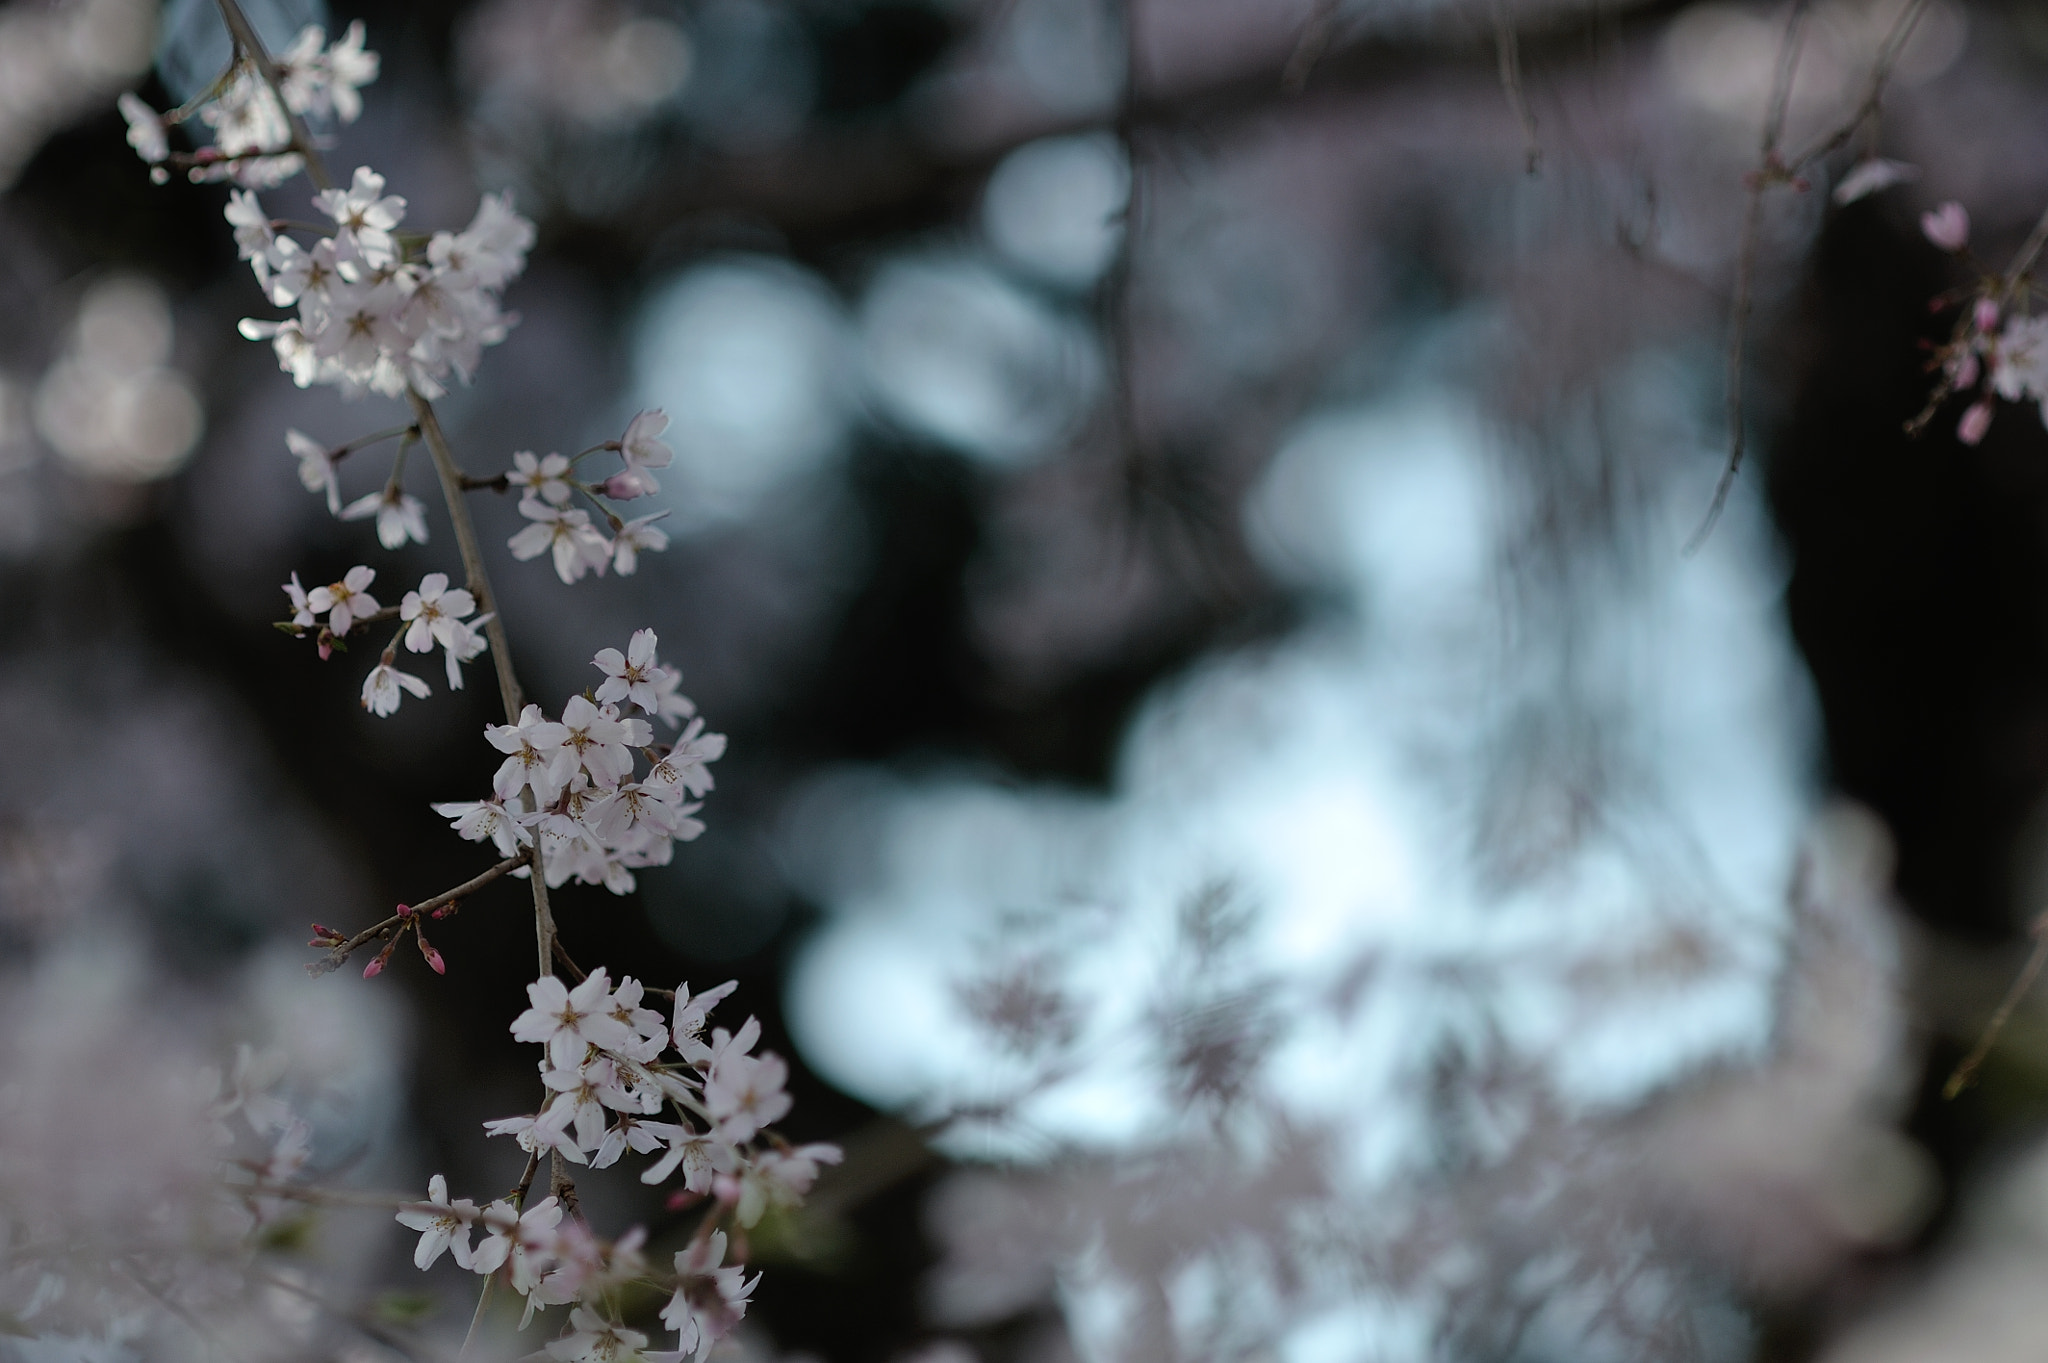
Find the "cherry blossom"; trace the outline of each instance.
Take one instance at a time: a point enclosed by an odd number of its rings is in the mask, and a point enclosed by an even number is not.
[[[628,700],[650,714],[659,710],[659,693],[654,684],[654,675],[660,670],[656,655],[658,639],[653,629],[641,629],[632,634],[625,654],[614,648],[601,649],[593,658],[593,665],[607,675],[594,694],[599,703],[612,703]]]
[[[540,498],[559,507],[570,501],[575,493],[568,480],[570,462],[565,456],[555,452],[539,459],[530,451],[520,451],[513,454],[514,468],[506,477],[512,486],[525,489],[527,496]]]
[[[338,637],[348,634],[356,616],[370,614],[381,608],[367,590],[375,575],[375,570],[363,565],[356,565],[348,570],[341,581],[312,589],[307,598],[307,608],[315,615],[328,614],[328,629]]]
[[[399,1223],[422,1234],[414,1254],[415,1265],[424,1271],[445,1252],[452,1250],[455,1261],[464,1268],[471,1267],[470,1237],[478,1212],[473,1200],[465,1199],[449,1202],[446,1178],[437,1172],[429,1182],[429,1201],[405,1205],[395,1216]]]
[[[521,501],[518,512],[536,523],[513,535],[507,544],[514,557],[524,562],[550,551],[558,576],[566,584],[573,584],[590,571],[602,576],[611,561],[611,543],[591,525],[589,514],[579,509],[565,510],[531,498]]]
[[[298,474],[303,485],[309,492],[324,492],[330,513],[338,513],[340,508],[339,489],[333,460],[328,449],[295,428],[286,430],[286,441],[289,452],[299,460]]]
[[[632,575],[637,569],[639,552],[658,552],[666,549],[670,541],[666,532],[658,528],[654,523],[670,514],[667,510],[626,522],[618,531],[613,540],[613,568],[620,575]]]
[[[531,1007],[514,1020],[510,1028],[515,1039],[547,1045],[549,1058],[557,1068],[569,1068],[581,1063],[586,1047],[630,1047],[634,1040],[632,1032],[608,1012],[609,978],[601,966],[571,991],[552,975],[544,976],[527,987]]]
[[[122,94],[116,103],[127,124],[126,139],[141,159],[153,166],[159,165],[169,157],[168,139],[161,116],[132,92]]]
[[[288,581],[283,587],[293,608],[292,624],[300,628],[311,627],[316,621],[315,614],[311,607],[309,595],[301,585],[296,572],[293,572]]]
[[[516,725],[486,725],[485,738],[500,751],[510,755],[495,774],[493,786],[501,800],[515,799],[530,783],[541,806],[551,805],[560,796],[564,781],[549,774],[556,755],[567,735],[566,729],[560,724],[547,720],[538,705],[528,704],[523,709]]]
[[[627,1363],[641,1354],[649,1339],[646,1335],[605,1319],[584,1307],[578,1306],[572,1310],[570,1317],[571,1333],[545,1345],[546,1354],[562,1363]]]
[[[474,597],[466,589],[449,587],[447,574],[436,572],[423,577],[417,590],[407,592],[400,606],[400,618],[410,623],[404,635],[405,646],[412,652],[426,653],[438,645],[447,647],[462,619],[475,611]]]
[[[349,189],[325,189],[314,196],[314,205],[338,225],[333,239],[338,260],[360,262],[375,271],[395,264],[399,253],[392,232],[404,218],[406,202],[402,196],[384,196],[385,178],[365,166],[355,169]]]
[[[425,681],[414,675],[395,669],[388,663],[380,663],[367,675],[363,684],[361,702],[363,707],[379,717],[385,717],[395,712],[402,702],[401,689],[422,699],[431,693]]]
[[[1969,239],[1970,223],[1968,213],[1960,203],[1948,200],[1934,210],[1922,214],[1920,224],[1924,234],[1930,242],[1946,251],[1959,252],[1965,248]]]
[[[384,548],[395,551],[409,540],[424,544],[428,539],[423,503],[392,485],[349,504],[340,512],[341,520],[356,520],[375,515],[378,539]]]
[[[491,841],[504,857],[517,855],[520,848],[531,845],[532,836],[507,810],[500,799],[436,803],[430,806],[437,813],[449,819],[455,831],[468,841]]]

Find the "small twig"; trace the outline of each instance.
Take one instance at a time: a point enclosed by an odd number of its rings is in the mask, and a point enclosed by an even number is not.
[[[464,491],[489,490],[502,493],[509,490],[509,474],[501,473],[493,477],[481,478],[464,473],[459,473],[459,485]]]
[[[1518,36],[1508,11],[1508,0],[1493,0],[1493,18],[1499,78],[1511,112],[1520,127],[1524,141],[1526,173],[1533,176],[1539,172],[1542,153],[1535,118],[1527,102],[1521,68]]]
[[[1285,94],[1298,95],[1304,90],[1314,68],[1328,49],[1334,28],[1334,19],[1339,0],[1315,0],[1315,4],[1281,74],[1281,88]]]
[[[408,908],[407,914],[392,916],[330,949],[328,955],[307,964],[307,972],[316,977],[340,968],[359,947],[400,929],[414,918],[469,896],[515,869],[529,863],[533,857],[532,848],[495,865],[467,882]]]
[[[291,144],[304,158],[308,175],[318,189],[331,189],[334,183],[303,122],[286,100],[280,73],[237,0],[217,0],[218,7],[236,48],[254,65],[274,98],[291,134]]]
[[[1797,173],[1846,144],[1864,124],[1881,115],[1884,94],[1897,63],[1927,6],[1929,0],[1910,0],[1880,46],[1863,99],[1847,120],[1817,140],[1809,149],[1792,159],[1790,168]]]
[[[1795,0],[1780,49],[1772,99],[1761,138],[1758,168],[1748,176],[1748,197],[1737,258],[1725,382],[1729,453],[1706,514],[1682,551],[1687,557],[1698,551],[1716,526],[1746,454],[1746,416],[1744,408],[1743,370],[1764,193],[1773,185],[1794,180],[1778,152],[1802,43],[1808,0]]]
[[[1943,1089],[1943,1098],[1952,1100],[1968,1087],[2022,1000],[2031,989],[2048,958],[2048,912],[2043,912],[2029,928],[2034,943],[2026,962],[1988,1023],[1973,1049],[1951,1074]]]

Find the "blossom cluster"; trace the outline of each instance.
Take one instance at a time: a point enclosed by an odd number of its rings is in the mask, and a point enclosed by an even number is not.
[[[1994,280],[1972,302],[1954,340],[1941,350],[1937,359],[1950,393],[1976,395],[1957,423],[1957,439],[1974,446],[1988,433],[1998,400],[2038,402],[2043,422],[2048,425],[2048,315],[2013,315],[2007,308],[2002,281]],[[1971,223],[1964,207],[1952,201],[1922,215],[1921,227],[1928,240],[1945,251],[1960,255],[1967,250]]]
[[[539,1113],[485,1123],[491,1135],[512,1135],[527,1151],[601,1169],[616,1163],[626,1151],[660,1156],[639,1175],[643,1183],[662,1184],[680,1172],[684,1195],[714,1198],[716,1213],[706,1228],[727,1219],[751,1228],[771,1206],[796,1204],[809,1190],[821,1164],[838,1162],[842,1152],[830,1145],[789,1146],[765,1131],[790,1110],[786,1063],[771,1053],[754,1054],[761,1028],[752,1017],[735,1033],[707,1027],[711,1010],[737,987],[732,981],[693,996],[686,983],[676,988],[671,1015],[643,1006],[649,991],[629,976],[614,986],[602,967],[571,988],[550,974],[527,986],[531,1006],[510,1025],[515,1039],[543,1046],[540,1075],[549,1097]],[[539,1307],[573,1303],[570,1332],[547,1347],[557,1360],[614,1359],[642,1355],[648,1338],[599,1312],[606,1294],[627,1282],[649,1280],[639,1228],[608,1244],[599,1240],[552,1195],[523,1209],[511,1198],[479,1208],[470,1199],[449,1200],[445,1178],[434,1176],[427,1201],[402,1208],[397,1220],[421,1234],[414,1262],[425,1270],[446,1251],[464,1268],[486,1276],[505,1268],[511,1286],[526,1298],[528,1318]],[[726,1264],[726,1232],[712,1228],[675,1255],[662,1322],[678,1334],[677,1350],[644,1352],[649,1360],[700,1358],[743,1317],[754,1283],[739,1264]]]
[[[301,387],[330,383],[352,397],[371,391],[398,398],[411,390],[429,398],[442,396],[451,370],[467,381],[474,376],[483,347],[502,341],[516,318],[503,312],[497,299],[504,286],[522,272],[536,233],[533,224],[512,210],[508,195],[485,195],[471,223],[460,232],[436,231],[422,246],[396,233],[407,209],[404,197],[385,194],[385,178],[367,167],[357,167],[348,187],[321,190],[314,204],[335,225],[307,246],[278,228],[250,189],[233,192],[224,214],[234,227],[238,249],[273,304],[296,312],[284,320],[244,319],[239,327],[245,338],[270,340],[282,368]]]
[[[674,451],[659,438],[669,421],[662,409],[642,411],[632,419],[621,439],[585,451],[615,450],[624,466],[600,483],[592,484],[576,479],[572,460],[556,452],[539,459],[531,452],[516,452],[508,483],[523,490],[518,511],[533,523],[511,537],[508,546],[514,557],[523,561],[550,553],[558,576],[567,585],[590,573],[602,576],[609,566],[623,575],[635,572],[640,552],[666,549],[669,537],[654,524],[669,513],[663,511],[626,522],[608,510],[604,511],[614,534],[609,540],[592,522],[588,512],[567,505],[579,491],[601,508],[600,496],[624,501],[656,493],[660,486],[652,470],[669,466]]]
[[[402,623],[378,663],[365,678],[360,699],[364,708],[381,717],[395,712],[405,691],[423,699],[431,690],[423,679],[394,667],[397,645],[420,654],[443,648],[447,681],[451,690],[464,687],[461,665],[475,659],[488,647],[483,628],[492,616],[476,614],[476,600],[466,588],[452,588],[445,573],[425,574],[416,589],[406,592],[396,613]],[[350,568],[341,580],[306,590],[295,572],[283,586],[294,614],[280,626],[297,635],[316,628],[321,658],[329,657],[333,648],[359,624],[382,616],[383,609],[369,590],[376,570],[360,564]]]
[[[714,783],[708,764],[724,754],[725,736],[707,732],[691,701],[679,693],[680,672],[656,660],[657,637],[650,628],[634,633],[625,652],[608,647],[595,655],[593,665],[606,675],[593,694],[569,698],[558,721],[548,719],[539,705],[527,704],[514,724],[486,725],[485,738],[506,757],[495,775],[491,798],[434,805],[467,840],[493,842],[504,857],[516,856],[539,836],[543,874],[551,888],[572,879],[624,894],[635,888],[634,869],[668,864],[675,840],[692,841],[705,827],[694,817]],[[686,728],[664,751],[652,748],[653,728],[634,711]],[[636,753],[646,758],[650,769],[636,779]]]
[[[195,182],[230,179],[248,188],[275,188],[304,167],[304,157],[294,146],[289,114],[352,123],[362,110],[359,88],[377,78],[379,55],[364,49],[365,29],[357,20],[330,46],[323,27],[309,24],[274,62],[284,100],[283,107],[253,62],[240,56],[201,99],[196,115],[212,130],[214,145],[192,157],[188,175]],[[163,164],[171,158],[167,128],[190,117],[189,109],[160,115],[132,92],[121,95],[118,105],[128,124],[127,140],[152,168],[152,178],[162,184],[169,176]]]

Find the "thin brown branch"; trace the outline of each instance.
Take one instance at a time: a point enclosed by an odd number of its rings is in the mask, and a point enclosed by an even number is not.
[[[1764,193],[1773,185],[1793,181],[1778,151],[1798,64],[1809,0],[1795,0],[1780,49],[1772,97],[1760,141],[1758,166],[1747,179],[1748,198],[1738,251],[1725,376],[1725,418],[1728,429],[1729,453],[1706,514],[1681,551],[1688,557],[1699,550],[1718,523],[1746,455],[1746,419],[1743,373]]]
[[[1536,120],[1528,104],[1522,75],[1519,40],[1508,10],[1509,0],[1493,0],[1492,13],[1499,79],[1510,110],[1523,135],[1526,173],[1533,176],[1539,172],[1542,155]]]
[[[1952,1073],[1943,1087],[1944,1099],[1954,1099],[1970,1085],[2020,1003],[2031,989],[2048,959],[2048,912],[2044,912],[2033,924],[2030,931],[2034,944],[2026,961],[1971,1051]]]
[[[494,597],[473,522],[464,496],[463,477],[430,402],[415,390],[408,389],[407,397],[436,469],[467,576],[467,585],[480,611],[488,613],[485,630],[493,660],[507,724],[517,724],[523,695],[512,669],[508,636]],[[535,915],[538,971],[542,976],[551,972],[555,929],[537,836],[529,855],[533,872],[530,878]],[[521,795],[529,809],[536,808],[528,795]]]
[[[236,48],[254,65],[276,101],[291,134],[291,144],[304,157],[308,176],[319,190],[331,188],[334,183],[303,122],[286,101],[280,73],[237,0],[217,0],[217,5]]]
[[[1334,21],[1339,0],[1315,0],[1314,6],[1281,74],[1281,89],[1289,95],[1298,95],[1304,90],[1315,67],[1330,46],[1335,26]]]
[[[1928,0],[1911,0],[1898,17],[1878,51],[1863,98],[1847,120],[1816,140],[1812,146],[1791,160],[1790,167],[1795,174],[1809,167],[1812,163],[1845,145],[1865,123],[1878,117],[1882,111],[1884,95],[1897,63],[1927,7]]]
[[[306,965],[308,973],[317,976],[332,972],[347,962],[353,952],[369,942],[385,937],[401,929],[414,918],[465,898],[532,860],[532,848],[495,865],[463,884],[409,907],[405,914],[396,914],[362,931],[331,949],[327,955]]]

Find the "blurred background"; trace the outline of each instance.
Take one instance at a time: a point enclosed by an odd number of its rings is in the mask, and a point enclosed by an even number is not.
[[[523,683],[545,701],[588,684],[590,653],[650,624],[712,728],[731,735],[702,836],[625,898],[571,886],[556,904],[569,951],[658,985],[732,978],[796,1072],[789,1135],[848,1146],[806,1212],[765,1222],[753,1248],[768,1273],[736,1352],[847,1363],[1119,1363],[1123,1360],[2037,1359],[2048,1320],[2048,1004],[2026,1003],[1968,1093],[1939,1093],[2018,968],[2048,884],[2048,437],[2031,409],[2007,404],[1981,446],[1900,431],[1927,398],[1935,296],[1969,278],[1919,234],[1921,210],[1961,200],[1986,260],[2002,260],[2048,201],[2048,19],[2026,0],[1931,0],[1897,66],[1882,127],[1763,202],[1743,389],[1752,454],[1712,535],[1687,555],[1728,453],[1723,375],[1742,214],[1789,10],[1754,4],[1466,0],[248,0],[269,41],[362,18],[384,70],[329,159],[381,170],[419,228],[456,227],[500,188],[541,228],[511,336],[441,411],[470,472],[614,437],[642,406],[671,413],[670,547],[629,578],[568,585],[503,553],[512,500],[476,503]],[[287,574],[322,583],[365,561],[388,599],[456,557],[422,460],[431,540],[392,555],[299,487],[284,428],[335,443],[393,424],[391,404],[298,390],[233,324],[265,310],[221,220],[222,186],[148,183],[113,103],[128,88],[164,109],[204,87],[225,52],[210,3],[10,0],[0,13],[0,915],[16,1055],[77,1009],[196,1051],[271,1040],[334,1181],[494,1196],[522,1159],[478,1124],[528,1107],[532,1058],[507,1035],[531,967],[521,888],[496,886],[436,933],[450,970],[304,977],[306,922],[358,928],[482,865],[426,806],[485,789],[488,686],[365,715],[359,655],[326,662],[275,630]],[[1852,111],[1902,0],[1815,0],[1786,117],[1796,146]],[[459,1341],[474,1280],[409,1268],[404,1233],[379,1221],[340,1242],[341,1275],[427,1341]],[[594,1225],[675,1234],[683,1218],[616,1173],[578,1186]],[[1869,152],[1917,166],[1918,178],[1843,206],[1827,190]],[[374,451],[342,465],[347,499],[384,479]],[[312,1335],[306,1357],[387,1357]],[[303,181],[264,202],[302,217]]]

